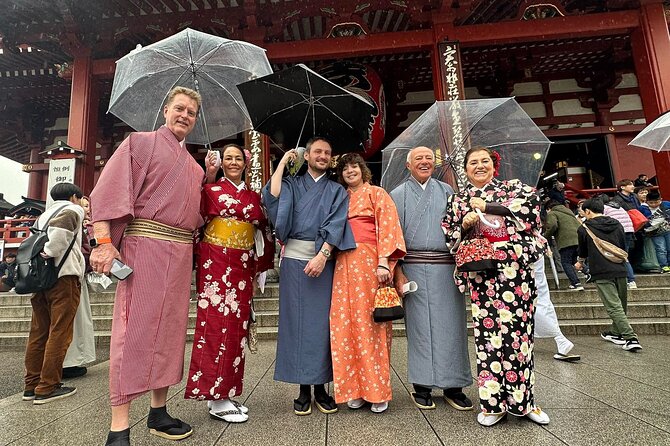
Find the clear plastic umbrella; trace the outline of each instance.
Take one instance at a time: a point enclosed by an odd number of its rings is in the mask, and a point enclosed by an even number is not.
[[[187,142],[198,144],[207,144],[244,131],[251,126],[246,107],[236,86],[240,83],[273,73],[263,48],[245,42],[226,39],[186,28],[177,34],[145,47],[139,47],[117,61],[116,69],[110,102],[109,111],[138,131],[153,131],[164,123],[163,104],[170,90],[176,86],[188,87],[201,93],[203,102],[195,128],[187,137]]]
[[[435,152],[436,168],[433,176],[452,185],[456,189],[462,188],[467,182],[463,165],[465,154],[470,147],[485,146],[494,149],[501,155],[500,179],[508,179],[517,178],[527,184],[536,185],[551,143],[520,106],[514,98],[451,101],[437,101],[382,151],[382,186],[389,192],[407,179],[410,175],[406,167],[407,155],[412,148],[419,146],[426,146]]]
[[[670,151],[670,113],[666,112],[659,117],[641,131],[628,145],[659,151]]]

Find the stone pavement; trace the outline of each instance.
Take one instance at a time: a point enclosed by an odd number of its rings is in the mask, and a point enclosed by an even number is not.
[[[670,445],[670,418],[668,408],[670,393],[668,370],[670,366],[670,338],[666,336],[645,336],[640,339],[645,349],[635,355],[593,336],[573,337],[576,353],[582,353],[582,362],[573,364],[552,360],[553,340],[539,340],[536,345],[536,399],[552,418],[549,426],[538,426],[529,421],[512,417],[494,428],[483,428],[476,423],[475,412],[456,412],[438,398],[436,411],[420,411],[413,405],[408,394],[411,387],[406,381],[406,338],[394,338],[392,363],[394,398],[386,414],[374,414],[366,409],[352,411],[341,405],[339,414],[324,415],[315,410],[311,416],[298,417],[292,414],[292,400],[297,392],[296,386],[272,381],[275,347],[274,341],[261,341],[258,354],[248,355],[245,390],[240,400],[250,407],[250,420],[244,424],[232,425],[209,418],[204,403],[183,400],[183,385],[173,388],[168,406],[172,415],[190,422],[196,431],[192,437],[176,444],[183,445],[440,445],[496,445],[500,444],[535,445]],[[73,397],[38,407],[22,401],[19,392],[0,401],[0,445],[102,445],[108,429],[109,415],[107,387],[108,361],[90,367],[88,376],[69,382],[79,389]],[[131,410],[131,439],[133,445],[168,445],[175,444],[150,435],[145,427],[148,399],[146,395],[134,403]],[[476,389],[473,385],[465,391],[476,402]]]

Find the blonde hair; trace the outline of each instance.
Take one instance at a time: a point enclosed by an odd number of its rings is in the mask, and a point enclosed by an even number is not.
[[[165,105],[168,106],[172,103],[175,97],[180,94],[186,95],[195,101],[199,110],[202,104],[202,98],[200,94],[196,91],[186,87],[176,86],[168,94],[166,100]]]

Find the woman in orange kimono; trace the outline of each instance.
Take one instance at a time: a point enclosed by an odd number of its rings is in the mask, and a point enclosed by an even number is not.
[[[356,249],[339,253],[336,260],[330,316],[331,346],[334,381],[334,395],[337,403],[347,402],[349,409],[359,409],[369,401],[373,412],[380,413],[385,411],[392,396],[390,373],[390,356],[392,333],[392,322],[378,323],[373,321],[375,293],[380,284],[391,284],[392,272],[397,260],[405,256],[405,244],[395,204],[384,189],[370,185],[371,173],[361,156],[357,154],[347,154],[340,158],[337,169],[339,181],[346,187],[350,198],[348,217],[357,245]]]

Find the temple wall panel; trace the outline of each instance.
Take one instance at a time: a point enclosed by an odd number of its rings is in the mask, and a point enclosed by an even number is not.
[[[625,178],[634,180],[639,174],[643,173],[647,174],[650,178],[656,175],[656,172],[652,155],[652,151],[644,149],[627,146],[636,134],[617,134],[609,140],[613,140],[616,146],[609,150],[616,150],[616,157],[612,158],[618,159],[618,169],[619,174],[615,181],[617,181]],[[617,169],[613,169],[616,173]]]

